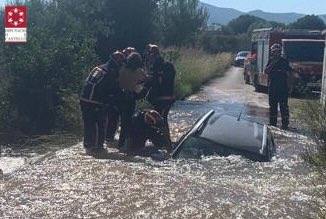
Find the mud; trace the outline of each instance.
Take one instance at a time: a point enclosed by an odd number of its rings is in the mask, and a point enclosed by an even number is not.
[[[129,157],[119,153],[116,149],[108,148],[109,156],[105,159],[95,159],[84,154],[81,143],[70,148],[58,151],[37,162],[5,176],[1,181],[0,214],[6,218],[316,218],[315,201],[312,194],[323,185],[312,185],[312,169],[305,164],[300,155],[311,142],[308,138],[300,134],[273,129],[277,146],[277,154],[271,163],[255,163],[239,156],[221,157],[207,157],[200,160],[169,160],[162,162],[156,162],[149,158]],[[203,87],[199,93],[190,97],[185,101],[177,102],[170,115],[172,137],[174,141],[182,136],[201,115],[211,109],[221,113],[237,115],[242,111],[244,117],[261,122],[267,122],[268,107],[266,94],[255,93],[252,87],[245,85],[242,79],[242,69],[232,68],[224,78],[215,80]]]

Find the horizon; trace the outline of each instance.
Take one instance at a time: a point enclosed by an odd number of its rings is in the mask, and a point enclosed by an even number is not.
[[[251,11],[260,10],[271,13],[294,13],[310,15],[312,14],[317,15],[326,15],[326,5],[324,0],[300,0],[300,5],[298,0],[273,0],[273,2],[268,1],[268,4],[264,3],[264,1],[258,0],[241,0],[243,1],[235,0],[200,0],[201,2],[212,5],[217,7],[234,9],[239,11],[247,13]]]

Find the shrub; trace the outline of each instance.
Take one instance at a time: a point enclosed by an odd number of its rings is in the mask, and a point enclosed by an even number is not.
[[[318,167],[322,167],[322,168],[326,167],[326,106],[316,101],[307,101],[300,106],[297,113],[297,117],[303,124],[308,135],[312,137],[317,146],[317,154],[315,149],[313,150],[304,157],[312,164]]]
[[[326,185],[326,106],[316,101],[308,101],[297,108],[299,108],[296,114],[296,116],[302,124],[308,135],[313,139],[315,144],[304,154],[304,159],[314,167],[316,168],[317,175],[315,184],[320,185]],[[318,210],[321,218],[326,218],[326,209],[323,203],[326,203],[326,189],[324,186],[323,189],[316,191],[315,195],[316,200],[315,203]]]

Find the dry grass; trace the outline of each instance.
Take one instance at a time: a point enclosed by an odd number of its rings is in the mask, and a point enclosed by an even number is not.
[[[215,77],[222,76],[226,69],[230,66],[232,61],[232,57],[230,53],[222,53],[213,55],[205,53],[201,50],[191,49],[169,49],[165,51],[165,55],[174,63],[177,71],[176,80],[176,90],[175,92],[178,99],[182,98],[193,93],[199,89],[202,84]]]
[[[302,127],[305,129],[307,134],[313,139],[315,144],[304,154],[304,159],[310,164],[315,167],[316,173],[316,181],[312,182],[317,185],[326,185],[326,106],[321,104],[317,101],[307,101],[301,105],[297,109],[296,116],[298,120],[302,123]],[[320,218],[326,218],[326,209],[325,205],[319,203],[326,203],[326,188],[317,191],[315,195],[316,201],[316,208],[319,208]]]

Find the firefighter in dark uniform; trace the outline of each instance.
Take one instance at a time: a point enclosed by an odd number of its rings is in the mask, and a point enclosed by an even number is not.
[[[145,111],[140,111],[134,114],[131,125],[131,131],[129,134],[127,142],[127,149],[128,153],[142,155],[147,156],[144,152],[146,140],[150,140],[154,144],[155,148],[166,149],[169,154],[172,152],[172,148],[171,144],[170,137],[165,131],[165,125],[163,119],[159,113],[154,110],[143,110]]]
[[[140,95],[142,92],[142,88],[141,84],[145,81],[146,76],[144,70],[141,68],[143,67],[142,58],[140,54],[135,52],[132,52],[127,59],[126,65],[120,69],[118,83],[119,81],[119,87],[123,90],[123,94],[119,101],[119,110],[121,117],[121,130],[118,145],[121,148],[125,143],[127,137],[130,131],[132,117],[135,112],[136,100],[141,99]]]
[[[110,60],[105,64],[96,67],[91,71],[84,84],[80,98],[80,102],[84,127],[84,146],[88,154],[92,154],[100,152],[104,149],[104,142],[106,135],[106,127],[107,113],[109,109],[117,105],[117,100],[121,94],[121,90],[118,85],[118,77],[119,71],[124,61],[124,56],[121,52],[116,52],[111,55]]]
[[[289,109],[288,105],[289,85],[289,77],[292,70],[290,66],[288,61],[284,58],[281,55],[282,48],[280,44],[274,44],[271,48],[271,57],[266,67],[265,72],[268,76],[269,97],[270,113],[270,126],[277,126],[278,106],[280,106],[281,115],[282,119],[282,128],[286,130],[289,124]]]
[[[139,76],[139,69],[133,69],[132,71],[137,71],[134,75],[130,68],[132,66],[129,64],[129,70],[126,66],[122,67],[120,71],[122,72],[121,76],[119,80],[120,86],[124,91],[124,96],[120,102],[120,108],[124,108],[123,110],[125,115],[127,115],[126,110],[130,110],[129,115],[123,118],[130,118],[133,113],[135,103],[134,98],[131,90],[132,90],[133,83],[132,81],[133,79],[136,84],[138,79],[134,77]],[[106,141],[109,143],[114,141],[114,137],[118,127],[119,119],[121,120],[121,116],[123,112],[118,108],[114,109],[109,112],[108,119],[111,122],[108,122],[107,131]],[[133,47],[126,47],[122,52],[126,58],[127,63],[128,58],[131,54],[135,53],[130,60],[133,58],[133,62],[143,63],[141,59],[136,60],[139,56],[136,57],[135,54],[138,54],[136,49]],[[123,144],[125,137],[124,130],[120,134],[120,140],[118,144],[119,148]],[[126,121],[120,122],[124,128],[126,126]],[[129,107],[125,107],[127,102],[131,103]],[[120,81],[121,77],[124,80]],[[144,73],[140,73],[141,75]],[[137,64],[140,65],[142,64]]]
[[[165,61],[161,55],[158,46],[154,45],[151,45],[150,54],[150,58],[152,63],[151,72],[151,79],[147,86],[149,87],[149,102],[153,105],[155,110],[160,113],[163,118],[163,120],[167,134],[170,135],[168,120],[168,116],[170,109],[175,101],[174,90],[175,77],[176,73],[175,69],[172,63]]]

